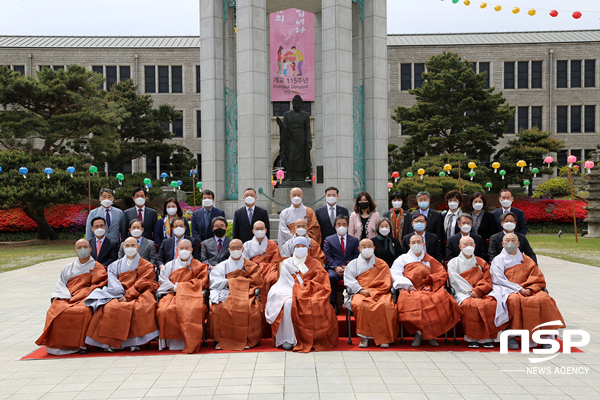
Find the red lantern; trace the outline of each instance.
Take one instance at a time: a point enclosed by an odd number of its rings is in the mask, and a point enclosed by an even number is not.
[[[553,10],[549,13],[551,17],[557,17],[559,13],[558,12],[557,10]]]
[[[396,183],[398,182],[399,174],[399,173],[400,172],[396,171],[394,172],[393,172],[391,176],[393,177],[391,178],[394,178]]]
[[[578,19],[581,18],[582,14],[581,12],[577,11],[575,11],[572,16],[573,16],[574,19]]]

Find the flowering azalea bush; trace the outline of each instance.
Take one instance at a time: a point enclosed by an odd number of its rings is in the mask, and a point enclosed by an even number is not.
[[[527,223],[546,222],[552,221],[557,222],[573,222],[573,209],[572,202],[568,200],[542,199],[535,199],[528,197],[523,197],[513,202],[513,206],[524,211]],[[588,204],[581,200],[575,200],[575,214],[578,223],[582,223],[584,219],[588,217],[588,211],[582,208]]]
[[[88,212],[88,208],[87,204],[62,204],[49,207],[45,212],[47,221],[52,228],[73,231],[79,231],[84,230]],[[32,231],[37,229],[36,223],[32,220],[23,212],[21,208],[14,208],[6,210],[0,210],[0,231],[7,232]]]

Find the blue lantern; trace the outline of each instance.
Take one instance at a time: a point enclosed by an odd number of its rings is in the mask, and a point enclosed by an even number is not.
[[[53,169],[51,168],[45,168],[43,172],[47,174],[47,178],[50,179],[50,175],[53,171]]]
[[[0,172],[2,172],[2,167],[0,167]]]
[[[195,175],[196,175],[197,172],[196,169],[192,169],[191,171],[190,169],[190,176]]]
[[[168,174],[163,172],[164,173],[161,173],[160,177],[162,178],[163,182],[165,182],[165,178],[169,177],[168,176]]]
[[[182,181],[180,180],[177,181],[178,189],[181,190]]]
[[[25,179],[26,177],[27,172],[28,174],[28,169],[26,167],[22,167],[20,168],[19,169],[19,173],[21,173],[22,174]]]
[[[74,167],[71,166],[67,168],[67,172],[70,173],[71,177],[73,177],[73,173],[77,172],[76,171]]]
[[[152,184],[150,184],[152,183],[148,184],[148,188],[152,188]]]

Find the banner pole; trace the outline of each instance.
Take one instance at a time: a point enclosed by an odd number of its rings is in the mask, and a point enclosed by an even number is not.
[[[459,159],[458,164],[458,178],[459,192],[462,196],[461,181],[461,162]]]

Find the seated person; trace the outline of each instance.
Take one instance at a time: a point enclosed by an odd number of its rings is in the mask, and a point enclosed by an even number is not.
[[[534,263],[537,263],[537,257],[530,245],[525,235],[515,231],[517,218],[511,211],[503,214],[499,217],[502,231],[495,234],[490,237],[489,252],[489,260],[493,261],[496,256],[503,250],[503,239],[506,234],[510,233],[514,233],[517,237],[519,245],[519,251],[532,259]]]
[[[141,222],[136,219],[132,219],[129,224],[129,232],[132,237],[136,238],[139,246],[137,252],[141,258],[148,261],[155,266],[157,258],[157,254],[154,242],[150,239],[147,239],[144,235],[144,229]],[[124,247],[124,243],[125,242],[121,243],[118,255],[118,259],[122,259],[125,255]]]
[[[183,239],[188,240],[192,243],[194,243],[191,237],[185,235],[185,227],[188,225],[186,221],[183,217],[177,217],[172,220],[171,225],[173,233],[172,237],[167,238],[162,241],[157,259],[157,265],[160,267],[161,271],[166,263],[178,258],[178,245]],[[199,247],[193,244],[192,257],[197,260],[200,260],[200,254]]]
[[[85,337],[92,315],[91,309],[84,305],[84,301],[94,289],[104,287],[108,281],[106,268],[90,256],[91,248],[89,242],[83,238],[75,243],[75,252],[78,258],[73,262],[66,265],[61,271],[56,290],[52,296],[52,303],[47,313],[44,331],[35,343],[40,346],[45,345],[47,353],[51,355],[59,355],[77,353],[85,354],[89,352],[85,343]]]
[[[387,263],[390,268],[397,257],[402,254],[402,248],[400,242],[391,233],[391,228],[392,224],[390,220],[386,218],[383,218],[378,221],[376,228],[377,236],[372,239],[375,249],[375,256],[379,259],[381,259]]]
[[[229,252],[228,250],[231,239],[226,237],[227,221],[223,216],[217,216],[211,222],[211,229],[213,234],[202,242],[202,245],[200,257],[200,261],[209,265],[209,272],[215,266],[229,257]]]
[[[242,243],[240,239],[233,239],[229,245],[229,258],[215,266],[210,274],[210,300],[211,304],[207,327],[207,336],[216,342],[215,346],[216,350],[242,350],[258,345],[263,336],[264,322],[263,308],[254,293],[256,289],[262,288],[263,282],[259,265],[250,261],[242,256]]]
[[[243,244],[243,254],[245,258],[259,265],[263,279],[264,285],[262,289],[264,292],[264,300],[270,288],[277,280],[277,265],[281,258],[278,245],[273,241],[268,239],[266,236],[267,231],[264,222],[259,220],[254,223],[252,232],[254,236],[251,240]]]
[[[520,245],[519,240],[520,234],[508,233],[503,238],[503,251],[493,259],[490,271],[494,290],[488,295],[495,297],[497,301],[497,305],[494,323],[498,326],[510,321],[508,329],[515,330],[528,330],[532,335],[533,329],[544,323],[554,321],[561,321],[561,325],[553,325],[545,326],[544,329],[558,329],[565,326],[564,320],[553,299],[546,292],[542,291],[546,286],[545,278],[538,266],[531,258],[519,250]],[[514,337],[510,337],[508,343],[508,349],[518,349],[519,345]],[[550,344],[542,344],[541,349],[547,349],[551,348]]]
[[[423,245],[426,253],[436,259],[441,264],[443,256],[442,254],[440,241],[436,234],[426,231],[427,225],[427,220],[425,215],[415,212],[412,217],[412,232],[404,236],[402,240],[402,254],[408,253],[410,249],[410,240],[415,233],[422,237],[423,241]]]
[[[293,240],[297,237],[304,237],[310,240],[311,244],[309,249],[309,253],[311,257],[319,260],[324,264],[326,263],[326,259],[325,255],[321,249],[320,245],[313,239],[308,237],[307,234],[308,222],[302,218],[296,221],[294,225],[295,227],[295,233],[290,240],[287,241],[282,247],[280,253],[282,257],[291,257],[293,254]]]
[[[102,348],[107,352],[113,352],[117,349],[129,348],[131,352],[140,351],[140,346],[159,336],[158,326],[156,322],[156,300],[155,295],[158,285],[155,279],[154,265],[140,256],[138,241],[135,237],[129,236],[123,243],[126,256],[108,266],[108,285],[101,289],[96,289],[85,299],[85,305],[92,308],[94,314],[90,323],[85,340],[86,344]],[[151,249],[155,252],[153,245]]]
[[[458,224],[459,232],[449,238],[448,239],[446,249],[446,260],[451,260],[461,254],[461,249],[459,245],[461,238],[466,237],[471,237],[475,244],[475,257],[478,257],[482,259],[487,263],[488,262],[487,245],[482,237],[472,232],[473,220],[471,215],[467,214],[462,214],[459,218]]]
[[[373,242],[369,239],[362,239],[359,248],[361,255],[356,259],[349,262],[344,272],[344,285],[353,293],[345,299],[345,307],[350,307],[355,317],[357,334],[361,339],[359,347],[364,348],[368,347],[369,339],[373,339],[375,344],[383,348],[388,348],[390,343],[394,342],[399,330],[397,310],[390,292],[392,283],[390,269],[386,262],[374,256]]]
[[[293,256],[280,262],[279,269],[280,274],[276,284],[271,287],[266,304],[265,315],[267,322],[271,325],[274,348],[283,345],[284,350],[292,350],[302,352],[325,350],[335,346],[338,339],[338,324],[333,308],[326,304],[331,290],[327,274],[320,262],[308,255],[308,240],[302,237],[294,239],[294,251]]]
[[[106,223],[103,217],[96,217],[91,220],[91,227],[94,237],[90,242],[91,248],[91,256],[102,265],[106,267],[118,259],[119,243],[111,241],[106,235]]]
[[[496,299],[487,295],[492,289],[492,282],[488,264],[481,258],[475,256],[477,246],[473,237],[465,236],[460,239],[459,247],[461,251],[459,255],[448,262],[449,283],[455,291],[454,298],[463,312],[461,320],[466,342],[468,342],[470,348],[479,348],[480,344],[489,349],[494,348],[494,340],[499,332],[506,328],[507,324],[496,326],[494,322],[496,307]]]
[[[186,353],[194,353],[200,349],[203,333],[203,327],[202,322],[207,312],[202,291],[208,289],[209,284],[208,275],[208,265],[200,262],[192,257],[192,242],[187,239],[181,239],[178,245],[178,257],[164,265],[159,276],[159,287],[157,291],[157,296],[161,296],[156,314],[160,332],[159,339],[159,349],[182,350]]]
[[[424,250],[423,237],[417,234],[413,234],[410,238],[410,250],[395,261],[391,269],[393,287],[400,292],[397,305],[400,323],[407,329],[410,334],[414,334],[413,347],[420,346],[424,338],[432,346],[439,346],[435,338],[449,331],[458,321],[463,314],[453,297],[444,289],[448,276],[442,265]]]

